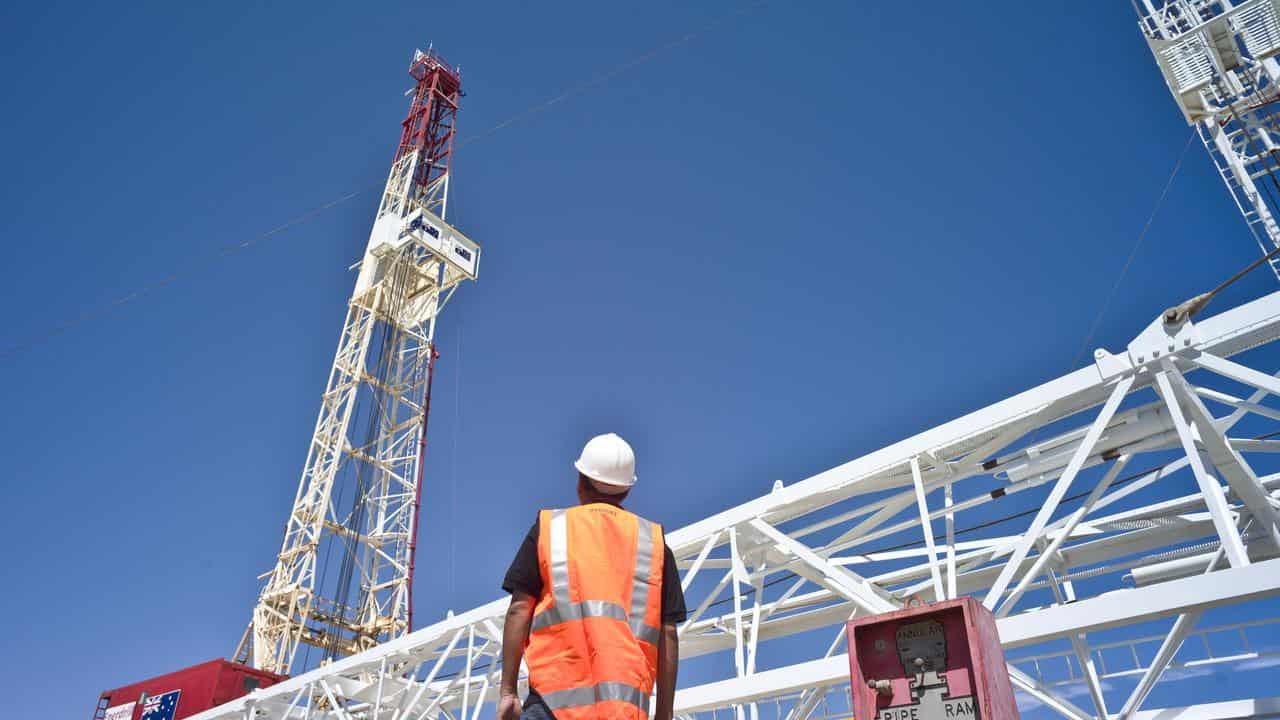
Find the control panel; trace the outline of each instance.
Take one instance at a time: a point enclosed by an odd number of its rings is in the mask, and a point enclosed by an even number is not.
[[[880,720],[1015,720],[1019,717],[994,620],[989,611],[974,599],[966,597],[853,620],[847,625],[854,717]]]

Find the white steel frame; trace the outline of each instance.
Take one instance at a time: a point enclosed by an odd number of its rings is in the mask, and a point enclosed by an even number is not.
[[[1169,87],[1189,124],[1193,125],[1263,253],[1280,246],[1280,226],[1275,215],[1280,211],[1280,184],[1275,175],[1280,166],[1280,122],[1274,104],[1279,97],[1280,66],[1275,57],[1280,51],[1280,4],[1273,0],[1248,0],[1232,2],[1220,0],[1142,0],[1137,3],[1141,27]],[[1273,271],[1280,277],[1280,257],[1271,261]]]
[[[1065,718],[1145,718],[1144,699],[1166,669],[1186,662],[1176,652],[1185,639],[1209,632],[1196,624],[1206,609],[1245,603],[1272,605],[1280,589],[1277,512],[1280,501],[1280,473],[1258,477],[1247,459],[1278,451],[1274,441],[1250,438],[1235,428],[1280,420],[1264,398],[1280,394],[1280,380],[1231,357],[1280,338],[1280,292],[1200,321],[1168,325],[1158,318],[1121,353],[1096,352],[1094,364],[930,430],[672,532],[667,536],[683,575],[691,615],[680,628],[682,660],[703,657],[724,679],[678,690],[676,706],[680,717],[822,717],[830,700],[848,689],[842,624],[853,615],[896,609],[909,600],[977,593],[996,614],[1016,687]],[[266,718],[368,720],[479,719],[495,698],[506,600],[500,599],[196,716],[201,720]],[[1160,648],[1125,671],[1141,678],[1137,690],[1120,706],[1109,706],[1100,682],[1115,675],[1100,658],[1111,642],[1092,644],[1092,634],[1163,619],[1171,629],[1163,636],[1132,632],[1130,644]],[[1022,493],[1041,493],[1038,512],[961,536],[958,526],[1003,506],[1002,499]],[[1041,672],[1048,657],[1070,657],[1089,691],[1088,710],[1062,696],[1061,682]],[[809,658],[788,665],[772,658],[777,639],[804,635],[814,645]],[[1243,704],[1219,703],[1167,711],[1158,718],[1226,718]],[[1198,492],[1177,491],[1175,480],[1193,476]],[[1216,656],[1221,664],[1259,656]]]
[[[408,242],[389,254],[374,247],[376,236],[370,242],[345,321],[300,482],[275,567],[269,572],[248,628],[237,649],[235,659],[266,671],[289,674],[303,645],[320,648],[323,659],[354,654],[409,631],[412,559],[425,417],[424,398],[428,385],[437,315],[466,275],[418,242]],[[409,182],[420,152],[408,154],[391,168],[375,225],[388,215],[402,220],[421,207],[443,218],[447,201],[449,174],[441,175],[424,189]],[[345,595],[327,578],[322,565],[326,549],[349,565],[352,579]],[[342,493],[344,480],[351,497]]]

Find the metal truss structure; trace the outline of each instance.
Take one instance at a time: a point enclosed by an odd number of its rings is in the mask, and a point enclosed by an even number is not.
[[[301,645],[320,648],[322,661],[359,652],[405,634],[412,627],[412,575],[434,351],[433,338],[436,316],[461,281],[475,278],[480,249],[443,222],[460,85],[459,74],[433,53],[417,52],[408,71],[417,83],[348,311],[276,565],[268,576],[235,659],[275,673],[289,674]]]
[[[1274,0],[1140,0],[1140,24],[1169,87],[1189,124],[1193,125],[1264,254],[1280,244],[1280,225],[1275,217],[1280,210],[1280,183],[1275,174],[1280,165],[1280,120],[1276,116],[1280,67],[1275,57],[1280,51],[1280,5]],[[1280,277],[1280,257],[1271,260],[1272,270]]]
[[[1199,321],[1174,311],[1157,318],[1121,352],[1096,351],[1093,364],[935,428],[667,534],[692,611],[680,628],[683,677],[697,679],[676,692],[680,718],[825,718],[849,715],[844,622],[855,615],[890,611],[910,602],[977,594],[996,615],[1011,678],[1027,701],[1070,720],[1199,720],[1280,716],[1280,698],[1215,699],[1213,679],[1190,679],[1202,704],[1154,711],[1143,708],[1156,685],[1190,669],[1278,662],[1276,597],[1280,592],[1280,466],[1270,456],[1280,451],[1280,412],[1267,398],[1280,395],[1280,371],[1254,367],[1280,336],[1280,292]],[[423,106],[425,78],[444,66],[427,54],[422,74],[363,267],[280,560],[264,591],[241,654],[263,669],[288,670],[299,644],[319,645],[348,656],[194,717],[203,720],[478,720],[497,696],[505,598],[408,633],[409,577],[425,404],[414,403],[428,381],[433,315],[459,280],[474,276],[474,266],[452,264],[479,251],[428,211],[443,212],[456,85],[449,103]],[[1142,29],[1183,113],[1198,132],[1263,251],[1280,246],[1279,125],[1273,108],[1280,97],[1280,0],[1137,0]],[[326,532],[345,543],[360,578],[358,597],[321,600],[316,592],[316,552]],[[349,439],[361,388],[377,399],[368,443]],[[344,515],[333,497],[334,479],[342,467],[356,468],[356,499]],[[1223,607],[1240,614],[1227,624],[1203,625],[1201,619]],[[385,376],[367,372],[369,357],[393,358]],[[384,343],[381,354],[369,351],[381,326]]]
[[[1016,688],[1065,718],[1228,718],[1261,715],[1280,700],[1219,701],[1150,715],[1143,703],[1167,669],[1197,663],[1227,665],[1268,659],[1276,651],[1259,645],[1189,661],[1180,650],[1186,641],[1223,633],[1264,638],[1276,619],[1201,628],[1202,614],[1226,606],[1275,613],[1274,597],[1280,593],[1280,474],[1258,474],[1280,442],[1271,438],[1280,414],[1265,398],[1280,395],[1280,378],[1247,362],[1280,338],[1280,291],[1205,320],[1159,317],[1118,354],[1097,350],[1094,364],[857,459],[667,534],[692,612],[680,629],[683,677],[700,680],[677,691],[679,717],[819,718],[847,712],[848,665],[844,652],[843,623],[853,615],[888,611],[911,601],[975,594],[996,614]],[[505,598],[458,615],[196,716],[201,720],[478,720],[496,697]],[[1123,676],[1137,680],[1128,696],[1118,700],[1103,681]],[[1117,646],[1133,655],[1124,667],[1103,661]],[[1061,691],[1069,682],[1084,690],[1084,708]],[[1064,678],[1047,670],[1060,661],[1077,670]],[[1198,697],[1215,700],[1210,677]],[[1154,624],[1164,629],[1156,636],[1138,630]]]

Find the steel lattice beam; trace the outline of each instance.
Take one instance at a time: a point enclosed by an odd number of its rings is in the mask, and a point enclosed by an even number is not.
[[[1217,467],[1254,452],[1231,434],[1242,419],[1274,424],[1261,390],[1243,399],[1209,386],[1220,383],[1196,359],[1227,358],[1280,338],[1280,292],[1197,322],[1167,327],[1158,319],[1119,354],[1098,352],[1095,364],[825,472],[667,534],[694,612],[681,631],[682,657],[719,656],[725,678],[679,691],[677,706],[685,718],[710,709],[785,702],[799,715],[814,717],[819,700],[848,682],[840,632],[850,614],[897,607],[908,595],[937,593],[938,557],[951,556],[943,585],[964,593],[987,592],[1003,575],[1012,594],[998,593],[1002,640],[1014,652],[1066,638],[1078,656],[1090,657],[1089,634],[1222,605],[1256,601],[1280,593],[1280,561],[1264,527],[1249,528],[1257,498],[1277,499],[1280,477]],[[198,716],[203,720],[226,718],[395,718],[475,717],[494,696],[506,599],[500,599]],[[1077,509],[959,537],[954,526],[1013,493],[1047,492],[1074,473],[1069,489],[1088,496]],[[825,628],[831,632],[808,662],[777,669],[755,670],[776,639]],[[1062,697],[1056,683],[1012,667],[1018,686],[1067,718],[1094,717]],[[1229,515],[1245,553],[1235,565],[1212,569],[1206,558],[1221,547],[1215,513]],[[1194,471],[1221,494],[1222,505],[1206,504],[1204,495],[1174,493],[1167,477]],[[1170,414],[1214,393],[1229,399],[1226,415]],[[953,526],[930,552],[921,535],[922,519],[949,516]],[[1106,589],[1075,599],[1076,580],[1086,577],[1105,582]],[[927,506],[928,495],[949,488],[951,505]],[[1139,491],[1161,495],[1136,507],[1126,504]],[[878,547],[909,536],[911,548]],[[1118,479],[1121,466],[1146,469]],[[1003,484],[999,492],[990,491],[992,477]],[[1094,408],[1112,399],[1102,417]],[[1138,588],[1120,583],[1130,573]],[[1191,432],[1190,457],[1182,433]]]

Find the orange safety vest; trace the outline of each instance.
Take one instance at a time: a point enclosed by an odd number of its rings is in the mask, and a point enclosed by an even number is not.
[[[661,623],[661,586],[663,571],[664,547],[661,527],[613,505],[596,503],[563,510],[544,510],[539,513],[538,557],[543,589],[534,610],[526,657],[530,687],[537,691],[558,720],[647,720],[650,697],[655,684]]]

